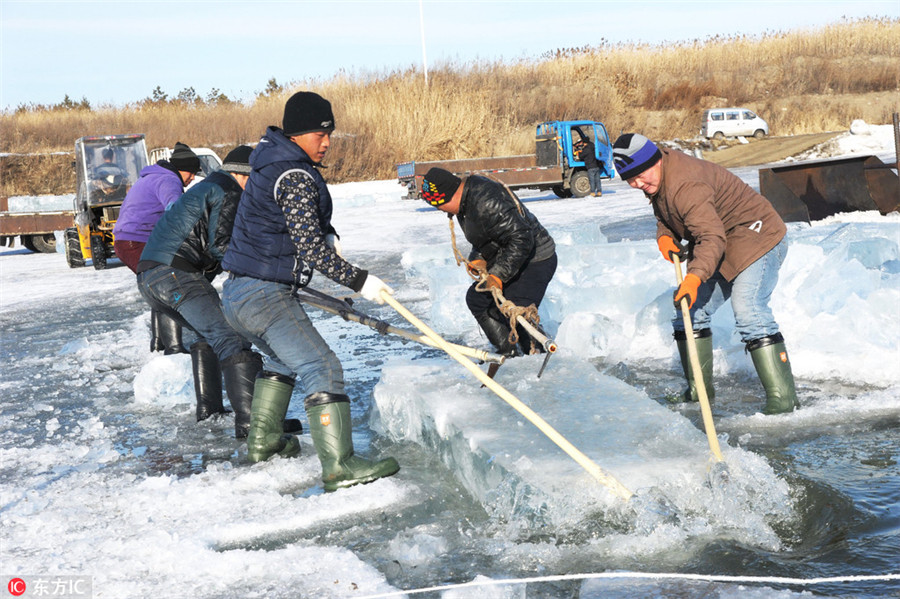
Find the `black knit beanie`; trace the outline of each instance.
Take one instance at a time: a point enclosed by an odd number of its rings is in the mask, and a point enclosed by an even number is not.
[[[174,149],[169,159],[169,163],[179,171],[191,172],[195,174],[199,172],[201,168],[199,159],[195,153],[186,145],[180,142],[176,142]]]
[[[330,102],[313,92],[297,92],[286,102],[284,112],[282,127],[284,134],[289,137],[302,134],[321,131],[330,133],[335,127],[334,117]]]
[[[242,145],[235,148],[228,153],[221,168],[226,171],[233,173],[244,174],[249,175],[251,171],[249,160],[253,150],[250,146]]]
[[[431,205],[437,207],[442,205],[450,201],[461,183],[461,179],[448,171],[437,167],[432,167],[425,175],[422,182],[422,189],[421,194],[423,199]]]

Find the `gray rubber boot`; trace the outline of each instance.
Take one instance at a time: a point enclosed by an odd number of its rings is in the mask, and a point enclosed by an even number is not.
[[[197,402],[196,407],[196,418],[198,422],[206,419],[216,414],[224,414],[229,412],[223,406],[222,383],[222,374],[218,358],[208,343],[204,341],[197,341],[191,348],[192,367],[195,393]]]
[[[766,403],[762,413],[769,415],[790,412],[799,407],[795,385],[790,364],[783,338],[780,332],[766,337],[749,342],[746,346],[751,356],[754,366],[766,392]]]
[[[235,438],[241,439],[246,438],[249,432],[251,416],[251,408],[255,387],[256,376],[262,371],[262,359],[260,355],[250,350],[244,350],[227,358],[222,361],[222,367],[226,392],[235,416]]]
[[[305,400],[305,406],[309,422],[310,433],[322,466],[324,489],[329,492],[354,485],[368,483],[395,474],[399,469],[399,465],[395,459],[390,457],[377,461],[371,461],[354,455],[350,406],[349,399],[346,395],[320,392],[309,395]]]
[[[278,374],[264,371],[256,378],[251,408],[250,425],[247,440],[249,461],[254,462],[264,461],[276,454],[286,457],[293,457],[300,454],[300,445],[297,437],[283,432],[283,424],[291,398],[294,382],[291,378]]]
[[[694,330],[694,337],[701,369],[702,378],[708,398],[711,402],[716,397],[713,382],[713,349],[712,334],[710,329]],[[688,354],[686,331],[675,331],[674,334],[683,370],[689,386],[681,395],[667,398],[671,403],[690,402],[699,402],[699,396]]]

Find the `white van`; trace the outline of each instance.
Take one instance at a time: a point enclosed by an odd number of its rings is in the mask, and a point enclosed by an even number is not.
[[[769,127],[767,122],[748,109],[742,108],[718,108],[704,110],[701,125],[701,135],[707,138],[721,139],[727,136],[753,136],[759,139],[769,134]]]
[[[222,166],[223,163],[220,157],[212,150],[208,148],[196,147],[190,149],[199,157],[201,169],[192,182],[185,188],[188,189],[200,182],[207,176]],[[150,152],[150,164],[154,164],[160,160],[167,160],[171,157],[172,149],[167,147],[154,148]]]

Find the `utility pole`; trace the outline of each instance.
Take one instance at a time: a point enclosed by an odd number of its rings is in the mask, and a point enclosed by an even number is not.
[[[426,89],[428,86],[428,72],[426,50],[425,40],[424,19],[423,0],[419,0],[420,12],[420,26],[421,38],[423,61],[423,69]]]

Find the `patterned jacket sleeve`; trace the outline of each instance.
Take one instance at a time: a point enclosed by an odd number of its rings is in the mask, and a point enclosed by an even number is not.
[[[318,203],[318,189],[312,177],[302,169],[294,169],[283,174],[276,185],[275,197],[284,214],[290,235],[295,247],[297,259],[338,283],[359,291],[367,275],[367,271],[358,268],[341,258],[325,241],[325,233],[320,226]]]

